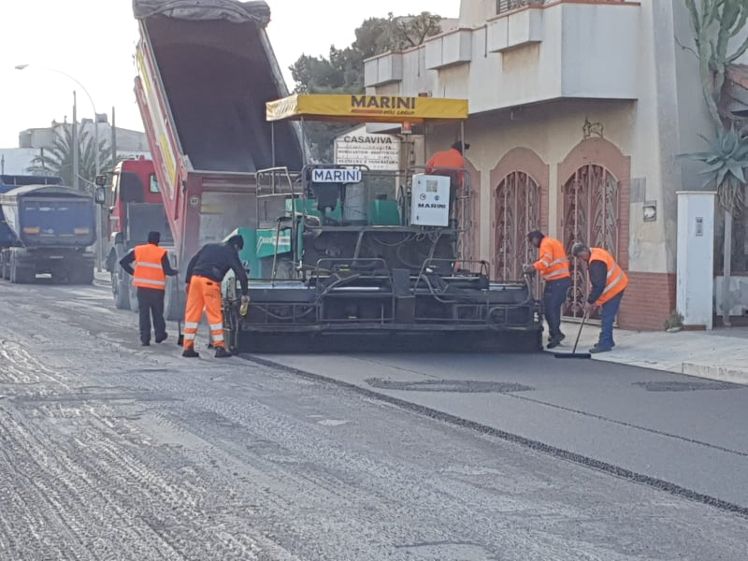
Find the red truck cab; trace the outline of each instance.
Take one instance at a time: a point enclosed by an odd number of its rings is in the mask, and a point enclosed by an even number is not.
[[[134,247],[147,241],[147,236],[150,231],[159,231],[161,235],[161,246],[168,248],[173,245],[173,236],[166,217],[163,201],[153,162],[141,157],[137,159],[124,160],[116,165],[112,175],[112,205],[109,210],[109,236],[111,247],[106,260],[106,269],[111,273],[113,295],[117,309],[137,309],[137,300],[128,275],[118,265],[119,260]]]
[[[109,214],[109,238],[113,241],[116,234],[127,231],[128,203],[159,205],[163,206],[159,186],[154,167],[153,162],[142,157],[138,159],[126,160],[117,164],[113,173],[112,188],[112,203]]]

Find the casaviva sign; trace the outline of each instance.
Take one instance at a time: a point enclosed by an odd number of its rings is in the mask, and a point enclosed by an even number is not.
[[[400,169],[400,158],[401,142],[397,136],[386,134],[375,134],[366,132],[366,127],[362,126],[336,138],[335,143],[335,163],[339,165],[363,165],[372,170],[383,171],[395,171]]]

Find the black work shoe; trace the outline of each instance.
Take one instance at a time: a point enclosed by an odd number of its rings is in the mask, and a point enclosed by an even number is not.
[[[559,343],[565,340],[566,339],[566,335],[563,333],[559,332],[558,336],[555,338],[557,339]]]
[[[148,341],[141,341],[141,346],[145,347],[149,347],[150,346],[150,342]]]
[[[199,358],[200,354],[193,349],[195,348],[188,348],[183,351],[182,356],[186,358]]]
[[[612,347],[602,346],[596,345],[588,351],[592,354],[596,354],[608,352],[612,351]]]
[[[168,336],[168,334],[164,333],[164,334],[155,338],[155,342],[158,344],[160,344],[167,340]]]
[[[554,339],[550,339],[547,345],[547,349],[553,349],[559,346],[561,341],[561,340],[557,338],[552,338]]]
[[[227,358],[232,356],[232,354],[224,348],[222,347],[217,347],[216,349],[215,358]]]

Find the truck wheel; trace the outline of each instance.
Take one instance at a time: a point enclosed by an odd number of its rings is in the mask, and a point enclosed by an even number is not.
[[[112,248],[108,254],[105,263],[105,270],[110,273],[114,273],[114,272],[118,265],[117,260],[117,254],[115,248]]]
[[[94,270],[93,266],[88,268],[79,269],[72,271],[68,274],[68,280],[70,284],[81,285],[89,285],[93,284],[94,278]]]
[[[129,294],[129,289],[127,276],[122,270],[115,269],[111,274],[112,292],[116,309],[125,310],[130,309]]]
[[[167,281],[167,288],[165,296],[165,300],[164,315],[166,320],[171,321],[177,321],[182,317],[185,305],[185,297],[184,292],[181,286],[179,286],[175,278],[171,277]]]
[[[9,280],[10,276],[10,269],[9,264],[7,261],[7,256],[5,252],[1,252],[0,255],[0,276],[2,279]]]
[[[27,284],[32,283],[35,279],[34,270],[32,268],[20,266],[14,258],[11,263],[10,272],[10,281],[14,284]]]
[[[139,309],[137,294],[137,288],[130,283],[128,288],[130,308],[132,312],[138,313]]]

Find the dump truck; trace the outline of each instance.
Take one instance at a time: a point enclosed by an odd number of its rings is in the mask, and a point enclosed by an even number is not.
[[[15,175],[0,175],[0,194],[4,194],[11,190],[21,186],[32,185],[62,185],[62,178],[55,176]],[[17,237],[7,224],[0,206],[0,249],[11,247],[17,242]]]
[[[137,293],[130,276],[119,265],[119,261],[135,246],[147,242],[147,236],[150,231],[159,231],[161,235],[161,246],[168,250],[173,250],[173,240],[153,162],[142,157],[122,161],[117,164],[111,174],[111,205],[108,215],[108,234],[110,242],[110,249],[105,262],[106,270],[110,273],[113,298],[116,308],[138,311]],[[172,310],[173,315],[178,310]]]
[[[15,283],[32,283],[38,274],[50,274],[53,281],[74,284],[92,284],[94,277],[94,255],[91,249],[96,239],[95,216],[95,204],[92,196],[72,188],[59,185],[35,185],[31,184],[13,188],[0,195],[0,204],[5,223],[3,244],[0,248],[0,271],[2,278]]]
[[[276,158],[296,167],[301,165],[301,142],[298,128],[291,123],[273,127],[265,120],[265,103],[288,93],[265,29],[270,17],[269,7],[263,2],[237,2],[233,0],[212,0],[169,2],[134,0],[133,5],[140,32],[136,53],[137,74],[135,92],[152,156],[163,205],[173,240],[171,258],[175,267],[183,270],[202,244],[221,241],[237,226],[255,227],[256,223],[256,171],[273,166]],[[166,317],[176,319],[183,309],[183,290],[171,278],[167,286]]]

